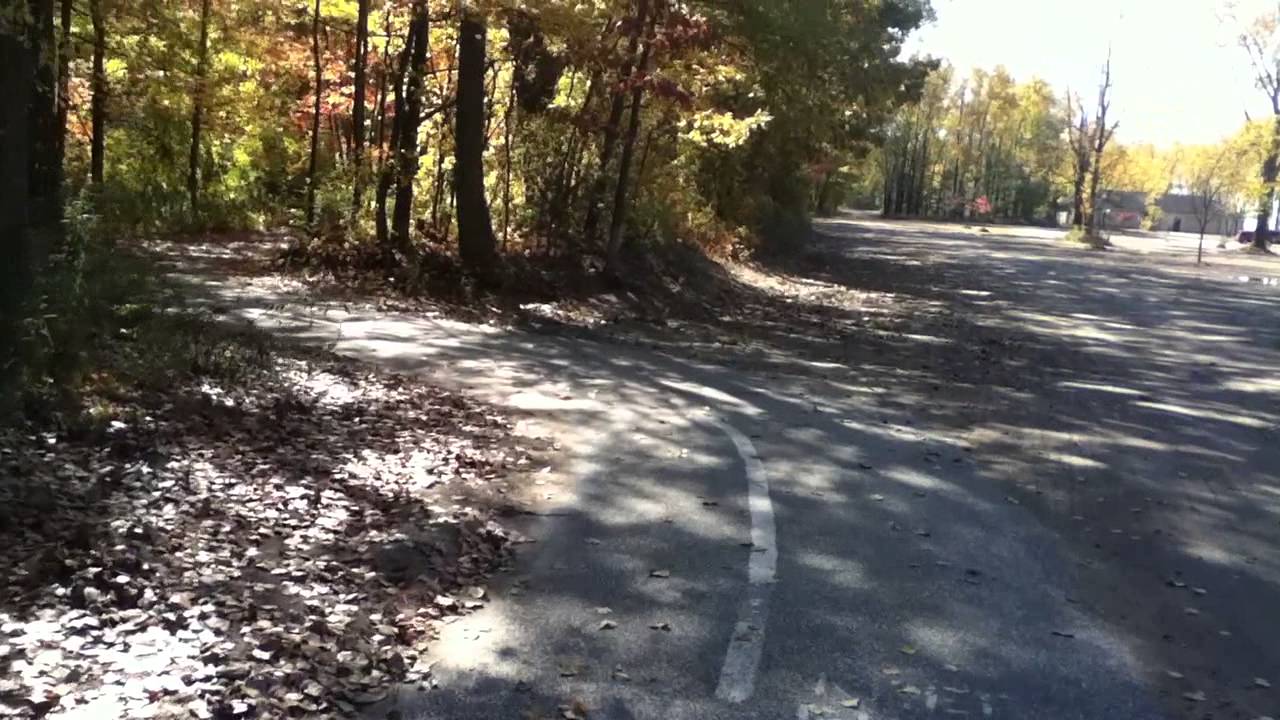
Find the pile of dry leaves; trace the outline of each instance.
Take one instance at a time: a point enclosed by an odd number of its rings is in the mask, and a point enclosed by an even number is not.
[[[508,534],[492,522],[484,500],[505,493],[504,476],[530,462],[522,450],[510,445],[509,425],[491,411],[467,399],[415,380],[379,374],[333,358],[270,359],[267,368],[225,387],[198,379],[123,407],[97,432],[78,437],[28,428],[0,434],[0,717],[166,718],[327,717],[349,715],[399,683],[428,679],[419,654],[440,620],[479,606],[485,597],[483,582],[507,557]]]

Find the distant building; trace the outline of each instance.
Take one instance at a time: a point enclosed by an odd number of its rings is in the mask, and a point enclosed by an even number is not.
[[[1161,197],[1157,203],[1160,211],[1152,229],[1157,231],[1199,233],[1201,220],[1200,213],[1202,207],[1200,198],[1194,196],[1169,193]],[[1243,216],[1228,210],[1216,201],[1209,210],[1205,233],[1211,235],[1233,236],[1241,232],[1244,222]]]
[[[1199,199],[1194,196],[1175,193],[1165,193],[1154,203],[1158,211],[1152,216],[1149,209],[1149,194],[1141,191],[1128,191],[1108,190],[1100,193],[1097,211],[1101,214],[1099,225],[1105,228],[1118,230],[1143,228],[1150,217],[1150,230],[1161,232],[1175,232],[1200,233],[1200,220],[1198,210]],[[1206,234],[1232,236],[1244,229],[1244,216],[1229,210],[1219,203],[1213,203],[1205,230]]]

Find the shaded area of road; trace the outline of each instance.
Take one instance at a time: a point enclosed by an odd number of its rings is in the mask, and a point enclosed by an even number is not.
[[[431,372],[523,409],[562,435],[568,457],[521,570],[490,609],[462,622],[441,642],[437,690],[402,697],[400,709],[416,717],[552,717],[579,702],[599,718],[790,718],[806,705],[829,711],[825,717],[915,718],[935,715],[1056,718],[1257,717],[1275,709],[1277,697],[1254,678],[1277,680],[1277,626],[1267,618],[1280,603],[1280,572],[1274,551],[1280,495],[1276,475],[1276,297],[1263,288],[1166,271],[1148,258],[1071,250],[1043,237],[985,236],[955,228],[847,220],[833,223],[811,255],[782,269],[790,286],[760,294],[758,312],[671,332],[627,333],[621,343],[535,329],[517,332],[347,308],[301,306],[286,292],[273,309],[230,285],[200,291],[230,309],[281,325],[280,329],[398,369]],[[725,646],[733,640],[735,599],[745,588],[745,482],[731,446],[709,420],[720,417],[754,438],[773,484],[780,562],[757,696],[743,707],[712,700]]]

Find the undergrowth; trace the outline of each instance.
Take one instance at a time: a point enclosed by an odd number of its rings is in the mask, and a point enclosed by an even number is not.
[[[209,377],[227,380],[268,367],[272,349],[266,335],[257,331],[225,329],[205,314],[183,309],[173,302],[170,289],[150,259],[98,236],[91,217],[70,217],[65,239],[38,274],[33,292],[18,327],[11,358],[5,367],[0,385],[0,421],[60,426],[69,429],[100,423],[113,416],[114,402],[143,393],[156,393],[190,378]]]

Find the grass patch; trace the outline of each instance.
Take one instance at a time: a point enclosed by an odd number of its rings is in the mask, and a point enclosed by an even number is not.
[[[1083,245],[1092,249],[1099,250],[1104,250],[1112,247],[1112,243],[1107,237],[1097,234],[1090,234],[1084,227],[1073,227],[1065,236],[1065,241],[1072,244]]]

